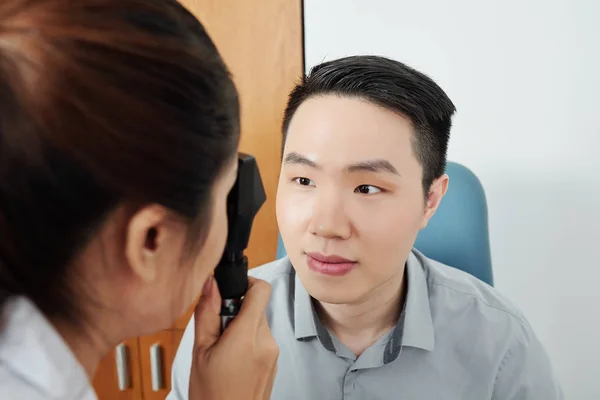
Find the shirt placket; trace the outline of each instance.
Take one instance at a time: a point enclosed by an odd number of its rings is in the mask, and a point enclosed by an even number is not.
[[[358,400],[356,389],[356,382],[359,372],[360,371],[354,367],[356,366],[351,366],[346,373],[344,378],[343,389],[343,400]]]

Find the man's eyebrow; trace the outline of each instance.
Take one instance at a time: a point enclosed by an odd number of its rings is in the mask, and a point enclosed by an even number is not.
[[[388,161],[383,159],[376,159],[374,160],[368,160],[353,164],[348,167],[348,171],[351,172],[365,171],[372,172],[386,172],[391,173],[396,175],[400,175],[396,168]]]
[[[351,173],[363,171],[379,173],[380,172],[385,172],[400,175],[396,168],[388,161],[384,159],[376,159],[372,160],[367,160],[352,164],[347,167],[347,171]],[[293,165],[305,165],[316,169],[320,169],[319,165],[307,157],[295,152],[291,152],[284,157],[284,164]]]
[[[313,161],[302,155],[296,152],[292,152],[288,154],[287,154],[284,159],[284,164],[298,164],[307,166],[318,169],[319,168],[317,164]]]

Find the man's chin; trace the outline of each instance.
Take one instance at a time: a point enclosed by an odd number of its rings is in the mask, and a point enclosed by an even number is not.
[[[339,277],[334,277],[323,275],[315,271],[311,270],[308,266],[304,264],[300,268],[294,267],[298,276],[304,287],[311,297],[321,302],[332,304],[346,304],[351,303],[357,298],[356,294],[360,292],[352,285],[352,281],[356,278],[350,276],[352,273]]]
[[[356,292],[348,287],[332,287],[332,285],[325,284],[321,282],[309,282],[306,284],[303,283],[310,296],[321,303],[332,304],[352,304],[356,299]]]

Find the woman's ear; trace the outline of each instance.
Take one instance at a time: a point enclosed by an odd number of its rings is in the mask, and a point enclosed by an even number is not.
[[[141,208],[128,221],[125,240],[125,257],[133,273],[144,282],[151,283],[156,279],[158,273],[160,253],[163,249],[167,234],[168,228],[168,212],[164,207],[157,205],[152,205]]]
[[[433,182],[430,188],[426,201],[424,217],[422,223],[421,229],[425,228],[431,218],[437,210],[443,197],[446,194],[449,182],[449,178],[447,174],[444,174]]]

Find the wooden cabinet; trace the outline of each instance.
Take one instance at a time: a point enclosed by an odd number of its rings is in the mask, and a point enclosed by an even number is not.
[[[184,331],[174,330],[160,332],[156,334],[139,338],[139,343],[142,381],[141,383],[144,400],[164,400],[170,389],[171,385],[171,373],[172,363]]]
[[[144,336],[129,340],[119,345],[104,359],[95,376],[93,383],[99,399],[130,400],[164,400],[171,387],[171,373],[172,363],[184,332],[183,330],[165,330],[152,335]]]
[[[247,252],[251,268],[274,260],[277,246],[277,228],[275,216],[275,196],[280,166],[282,118],[288,95],[293,86],[303,74],[302,21],[301,0],[179,0],[202,21],[231,71],[240,95],[242,123],[240,150],[256,157],[267,196],[267,200],[256,217]],[[93,383],[100,400],[133,400],[164,399],[170,388],[170,377],[171,363],[184,330],[191,315],[191,311],[180,318],[171,329],[147,336],[132,339],[113,351],[105,358],[97,371]]]
[[[123,342],[108,355],[106,356],[97,370],[93,381],[93,385],[100,400],[143,400],[142,393],[139,351],[138,339],[136,338]]]

